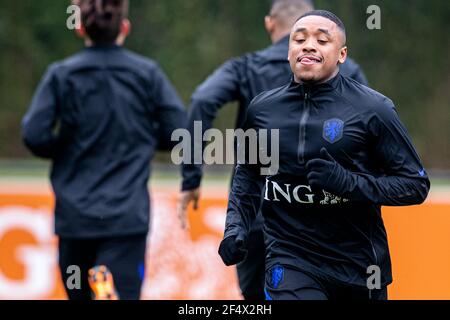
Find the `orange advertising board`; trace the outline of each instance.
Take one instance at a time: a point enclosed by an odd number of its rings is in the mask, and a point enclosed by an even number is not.
[[[222,236],[225,219],[227,188],[209,188],[204,190],[199,211],[189,211],[190,232],[181,231],[176,215],[178,193],[174,189],[161,187],[153,189],[152,196],[153,200],[151,234],[148,239],[147,268],[142,294],[142,299],[241,299],[234,267],[228,268],[223,265],[217,253],[217,248]],[[0,299],[64,299],[65,295],[57,266],[57,239],[53,235],[53,198],[49,188],[0,186]],[[450,224],[450,203],[442,195],[431,197],[427,203],[421,206],[398,208],[383,208],[383,214],[388,234],[393,264],[394,282],[389,289],[390,299],[450,299]]]

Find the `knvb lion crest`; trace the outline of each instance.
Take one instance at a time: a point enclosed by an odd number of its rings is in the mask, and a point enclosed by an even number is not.
[[[332,144],[342,139],[343,135],[344,123],[342,120],[338,119],[331,119],[326,121],[325,121],[323,129],[323,138],[327,141]]]

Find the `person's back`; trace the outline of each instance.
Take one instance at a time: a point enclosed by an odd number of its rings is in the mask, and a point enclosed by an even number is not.
[[[26,145],[35,155],[52,160],[51,179],[56,198],[55,213],[55,227],[59,240],[59,262],[65,285],[67,266],[78,265],[86,276],[91,269],[92,277],[89,283],[87,277],[83,277],[81,290],[67,290],[70,299],[90,299],[89,285],[95,285],[99,269],[111,275],[99,278],[114,279],[120,299],[138,299],[143,277],[147,234],[149,230],[150,205],[147,185],[150,173],[149,165],[157,149],[167,150],[172,146],[171,135],[174,130],[183,126],[185,117],[184,107],[174,88],[156,63],[120,47],[129,31],[129,21],[125,18],[129,1],[102,1],[100,6],[90,0],[80,0],[83,24],[79,32],[86,37],[86,48],[79,53],[50,66],[36,92],[28,112],[23,121],[23,138]],[[110,292],[112,298],[116,293]]]
[[[287,58],[290,37],[286,35],[270,46],[262,50],[246,54],[228,61],[219,68],[199,86],[192,96],[189,124],[195,121],[202,121],[204,131],[211,127],[218,110],[226,103],[233,101],[238,101],[239,105],[235,128],[241,128],[244,120],[247,109],[253,99],[262,92],[267,91],[283,86],[291,80],[292,74]],[[352,78],[364,85],[368,84],[365,76],[357,63],[349,57],[346,62],[340,67],[343,76]],[[183,190],[191,190],[191,186],[184,186]],[[191,180],[186,176],[185,181]]]

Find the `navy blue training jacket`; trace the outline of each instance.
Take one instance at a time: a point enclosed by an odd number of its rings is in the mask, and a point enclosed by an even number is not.
[[[150,204],[147,186],[150,173],[150,162],[157,149],[167,150],[172,146],[171,137],[172,131],[184,126],[185,114],[183,105],[172,85],[155,62],[117,46],[94,46],[49,67],[36,92],[28,112],[23,120],[22,130],[25,144],[35,155],[52,160],[51,181],[56,198],[55,213],[56,234],[63,237],[85,238],[121,236],[148,232]]]
[[[264,230],[266,241],[267,269],[278,263],[291,266],[324,279],[357,286],[366,286],[368,266],[376,265],[381,269],[383,286],[392,282],[390,258],[387,237],[381,214],[381,206],[398,206],[420,204],[427,198],[430,182],[405,128],[400,121],[392,101],[379,93],[339,74],[326,83],[313,86],[302,85],[293,81],[282,87],[263,93],[254,99],[248,109],[244,129],[279,129],[280,168],[276,174],[266,177],[260,175],[260,165],[244,163],[236,167],[229,201],[224,239],[231,236],[246,237],[260,208],[264,217]],[[308,184],[306,165],[310,159],[319,159],[321,148],[326,148],[330,155],[350,174],[345,181],[338,181],[333,187],[334,193],[315,189]]]

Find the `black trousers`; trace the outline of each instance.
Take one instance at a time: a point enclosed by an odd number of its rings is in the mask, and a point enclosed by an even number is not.
[[[103,265],[107,267],[113,276],[115,287],[121,300],[138,300],[140,297],[140,293],[145,274],[145,264],[146,244],[147,234],[122,237],[92,239],[79,239],[59,238],[59,265],[65,289],[70,300],[88,300],[92,299],[92,295],[88,280],[88,270],[94,267]],[[67,284],[73,274],[67,271],[70,266],[78,266],[81,271],[81,289],[72,289],[68,288]]]
[[[264,289],[265,269],[265,253],[264,234],[262,228],[254,228],[249,234],[247,241],[248,241],[248,253],[245,260],[237,265],[237,270],[240,289],[245,300],[254,301],[265,301]]]
[[[364,287],[347,286],[325,281],[296,269],[280,265],[276,265],[266,272],[265,287],[266,300],[358,300],[388,300],[387,287],[379,289],[370,290]]]

